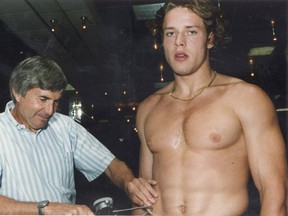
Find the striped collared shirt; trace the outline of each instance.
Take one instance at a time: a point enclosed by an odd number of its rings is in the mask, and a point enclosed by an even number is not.
[[[18,123],[13,117],[9,111],[15,106],[12,101],[7,103],[4,113],[0,113],[0,194],[19,201],[38,201],[47,199],[52,202],[75,203],[76,195],[74,177],[74,165],[90,182],[103,173],[115,156],[82,126],[69,117],[56,112],[51,118],[46,128],[39,130],[36,134],[26,129],[24,125]]]

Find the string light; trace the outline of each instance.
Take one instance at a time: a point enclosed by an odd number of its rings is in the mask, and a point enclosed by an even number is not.
[[[160,69],[159,67],[160,71],[160,81],[163,82],[164,80],[163,74],[164,68],[164,67],[163,63],[160,63]]]
[[[157,28],[153,28],[152,33],[153,36],[155,36],[157,32]]]
[[[156,51],[158,48],[157,40],[154,40],[153,47]],[[153,28],[152,32],[151,32],[153,37],[155,37],[157,32],[157,29],[155,28]]]
[[[83,30],[87,29],[87,17],[86,16],[82,16],[80,17],[82,24],[82,28]]]
[[[56,30],[56,20],[55,19],[51,19],[50,22],[50,28],[52,32],[55,32]]]
[[[221,4],[220,0],[218,0],[218,8],[220,13],[219,17],[220,15],[220,18],[223,18],[223,15],[221,9]]]
[[[255,75],[253,68],[254,62],[252,58],[249,59],[250,71],[250,76],[252,77],[256,76]]]
[[[277,37],[275,31],[275,21],[272,17],[271,21],[272,33],[272,39],[273,41],[277,41]]]
[[[220,0],[218,0],[218,9],[220,10],[221,9],[221,5]]]

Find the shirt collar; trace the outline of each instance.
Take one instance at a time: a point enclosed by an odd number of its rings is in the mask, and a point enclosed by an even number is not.
[[[25,128],[25,126],[24,125],[17,122],[13,116],[11,112],[12,109],[15,108],[15,103],[13,101],[9,101],[6,105],[5,112],[8,118],[18,129]]]
[[[24,124],[21,124],[17,121],[16,120],[13,116],[11,112],[11,110],[15,108],[15,104],[12,100],[10,101],[6,104],[5,112],[8,118],[18,130],[24,130],[31,131],[29,130],[28,130]],[[37,134],[43,129],[38,129],[40,130],[37,130],[36,134]]]

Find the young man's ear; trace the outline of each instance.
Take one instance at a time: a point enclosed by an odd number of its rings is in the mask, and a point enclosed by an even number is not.
[[[215,33],[211,32],[210,33],[207,40],[207,48],[210,49],[214,47],[214,34]]]

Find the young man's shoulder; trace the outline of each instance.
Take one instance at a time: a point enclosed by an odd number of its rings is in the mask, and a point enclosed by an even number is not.
[[[138,107],[138,111],[141,110],[151,110],[161,99],[162,98],[169,94],[169,91],[170,93],[172,87],[172,83],[168,83],[168,84],[161,88],[157,90],[152,94],[148,96],[140,103]]]
[[[172,89],[172,82],[165,84],[162,88],[158,89],[156,89],[154,93],[153,93],[146,98],[145,98],[143,102],[148,102],[156,100],[158,100],[162,97],[169,94],[169,93]]]
[[[235,76],[230,76],[222,74],[218,74],[219,79],[218,80],[215,84],[215,86],[226,86],[232,88],[230,89],[234,89],[237,91],[262,91],[262,89],[258,86],[252,83],[250,83],[240,78],[234,77]]]
[[[238,105],[234,107],[241,108],[244,110],[251,109],[249,108],[254,107],[255,108],[260,106],[264,106],[264,105],[268,107],[273,108],[272,103],[272,101],[270,97],[264,89],[257,85],[243,80],[238,78],[232,77],[227,76],[227,77],[222,80],[226,80],[226,82],[221,83],[224,85],[224,83],[227,85],[227,90],[226,88],[227,95],[231,102],[234,101],[232,102]],[[248,109],[245,109],[242,108],[244,107]]]
[[[239,102],[241,101],[243,102],[248,100],[250,103],[254,101],[269,101],[269,97],[265,91],[264,89],[257,85],[236,77],[219,74],[217,82],[215,82],[213,86],[221,88],[226,92],[226,96],[232,100],[234,99]]]

